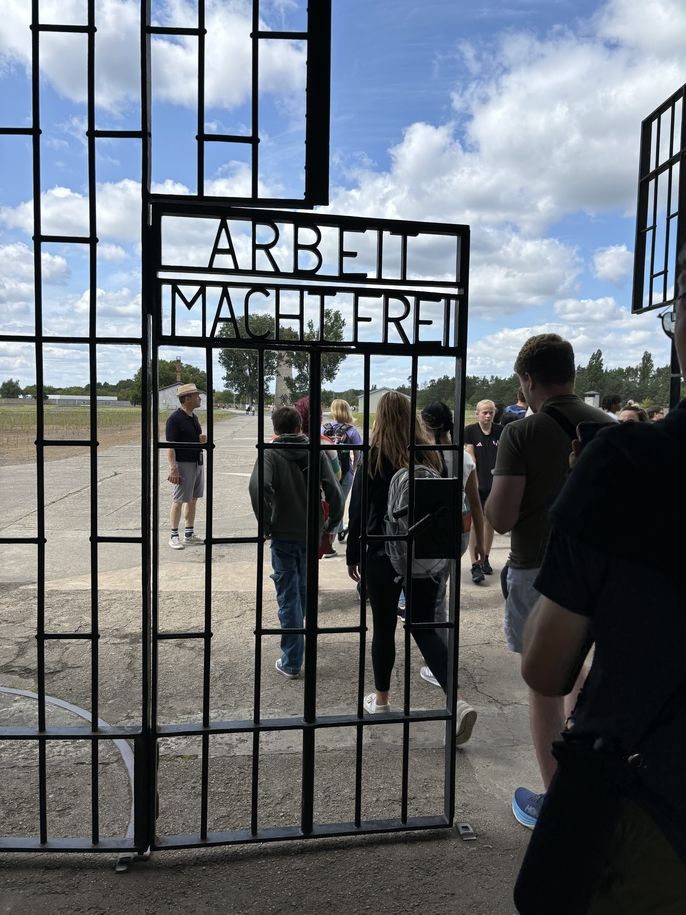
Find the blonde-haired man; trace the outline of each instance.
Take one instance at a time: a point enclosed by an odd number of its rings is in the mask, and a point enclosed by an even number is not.
[[[490,494],[492,483],[492,472],[496,463],[498,444],[503,426],[493,422],[496,410],[494,401],[485,399],[478,402],[475,410],[477,422],[465,428],[464,442],[465,448],[476,463],[479,492],[482,507]],[[485,580],[485,575],[494,573],[489,561],[489,556],[494,534],[493,528],[488,520],[484,517],[484,558],[480,563],[476,550],[475,530],[473,526],[470,535],[471,576],[474,583],[479,584]]]

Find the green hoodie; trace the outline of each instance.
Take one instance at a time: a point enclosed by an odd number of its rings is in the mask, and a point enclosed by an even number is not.
[[[300,434],[289,434],[277,437],[274,441],[290,445],[284,448],[266,449],[263,453],[264,468],[263,511],[264,535],[279,540],[302,542],[306,541],[307,471],[310,457],[307,436]],[[336,525],[342,518],[344,503],[329,460],[323,451],[320,455],[320,479],[325,498],[329,504],[329,527]],[[249,490],[254,513],[258,518],[259,506],[258,483],[259,456],[250,477]],[[324,529],[323,514],[320,509],[320,539]]]

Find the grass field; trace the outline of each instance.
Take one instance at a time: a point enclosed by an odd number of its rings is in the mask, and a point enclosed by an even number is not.
[[[0,405],[0,466],[36,460],[36,404]],[[139,407],[114,407],[100,406],[97,412],[97,438],[101,449],[140,441],[141,412]],[[68,407],[52,405],[44,405],[44,438],[55,440],[88,440],[90,433],[90,407]],[[45,461],[64,458],[74,453],[73,446],[45,448]],[[222,411],[215,411],[214,423],[228,420],[232,414]],[[160,420],[160,436],[163,438],[166,414]],[[198,412],[200,420],[204,426],[204,413]]]

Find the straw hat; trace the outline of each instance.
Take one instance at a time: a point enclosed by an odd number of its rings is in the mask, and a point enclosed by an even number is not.
[[[196,393],[201,394],[201,392],[197,389],[196,384],[191,383],[181,385],[177,388],[176,393],[177,397],[181,397],[190,394]]]

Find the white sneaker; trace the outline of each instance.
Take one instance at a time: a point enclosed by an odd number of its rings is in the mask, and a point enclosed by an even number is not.
[[[440,686],[439,682],[433,674],[431,670],[428,666],[422,666],[420,669],[420,675],[422,679],[431,684],[435,686]]]
[[[376,693],[372,693],[364,697],[363,703],[365,711],[370,714],[390,713],[390,703],[382,704],[378,704],[376,698]]]
[[[189,536],[184,535],[183,542],[186,545],[204,545],[204,540],[194,533]]]
[[[456,707],[456,746],[464,745],[470,739],[477,717],[477,711],[464,700],[458,700]]]
[[[178,535],[174,535],[170,537],[169,544],[170,548],[177,550],[181,550],[184,549],[184,545],[181,541]]]

